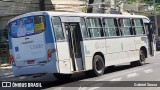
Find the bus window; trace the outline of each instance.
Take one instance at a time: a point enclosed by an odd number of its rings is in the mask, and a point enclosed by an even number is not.
[[[9,25],[10,26],[9,28],[11,37],[16,38],[18,38],[28,36],[37,34],[43,32],[45,29],[45,20],[44,16],[31,16],[27,17],[21,18],[11,22]]]
[[[80,23],[82,34],[84,38],[88,38],[89,36],[89,35],[88,31],[86,27],[85,20],[84,18],[81,18],[81,22]]]
[[[120,19],[118,20],[119,22],[120,29],[122,30],[123,34],[123,35],[127,36],[125,35],[133,35],[133,31],[132,31],[130,19],[126,19],[128,18],[124,19]]]
[[[101,37],[101,31],[102,29],[101,24],[101,20],[98,18],[87,18],[87,25],[89,32],[90,30],[91,37]]]
[[[105,30],[107,36],[120,36],[120,33],[118,27],[117,20],[112,18],[105,18],[107,19],[103,19],[103,22]]]
[[[44,16],[35,16],[34,19],[35,33],[37,34],[42,32],[43,30],[44,32],[45,26],[44,21],[45,23],[44,18]]]
[[[55,36],[57,41],[64,40],[64,38],[65,40],[64,35],[61,22],[59,17],[54,17],[52,18],[54,31],[55,32]]]
[[[136,35],[141,35],[145,34],[145,31],[143,25],[143,21],[140,19],[133,19],[133,25],[135,26],[133,26],[135,30]]]

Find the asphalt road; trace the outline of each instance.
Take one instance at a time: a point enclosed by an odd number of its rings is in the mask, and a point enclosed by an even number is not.
[[[160,86],[160,82],[156,82],[157,81],[160,81],[160,53],[157,53],[156,57],[155,57],[148,59],[146,64],[142,66],[138,66],[134,67],[130,66],[129,63],[126,63],[122,65],[115,66],[114,68],[106,69],[105,73],[103,76],[97,77],[88,77],[83,73],[77,73],[73,75],[71,80],[67,81],[57,81],[55,77],[52,74],[32,76],[28,76],[14,77],[14,76],[10,69],[0,69],[0,80],[3,81],[50,81],[48,82],[43,82],[45,83],[43,87],[41,88],[31,88],[34,89],[53,90],[95,90],[137,90],[160,90],[160,87],[156,87],[156,85]],[[145,87],[137,87],[136,85],[140,84],[139,83],[147,84],[148,87],[144,86]],[[155,85],[155,87],[151,86],[153,87],[148,86],[148,83]],[[11,88],[13,89],[8,88],[11,90],[16,89],[14,90],[18,90],[15,88]],[[25,90],[29,88],[27,88],[20,88]],[[155,82],[149,82],[151,81],[155,81]],[[111,84],[108,85],[108,83],[112,83]],[[110,88],[109,85],[110,85],[112,86]],[[119,81],[121,82],[116,82]],[[139,82],[142,81],[144,82]],[[130,85],[131,87],[128,86]],[[2,89],[1,87],[0,90]]]

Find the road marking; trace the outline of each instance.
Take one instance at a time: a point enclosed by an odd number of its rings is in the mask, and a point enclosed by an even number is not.
[[[93,87],[88,90],[94,90],[99,88],[101,87]]]
[[[153,63],[154,64],[158,65],[159,64],[160,64],[160,63]]]
[[[109,76],[109,74],[106,78],[105,75],[101,76],[101,78],[94,81],[102,81],[112,78],[120,76],[123,76],[129,73],[132,73],[143,70],[147,68],[149,68],[149,66],[147,66],[145,67],[133,69],[132,71],[124,71],[114,72],[112,72],[116,74],[113,74]],[[130,69],[125,69],[128,70],[132,70]],[[121,73],[122,74],[117,74],[117,73]],[[87,81],[87,80],[86,79],[86,81]]]
[[[139,75],[136,73],[130,73],[132,74],[128,74],[127,77],[128,78],[134,77]]]
[[[25,79],[26,77],[25,76],[21,76],[21,77],[18,78],[20,79]]]
[[[65,87],[56,87],[58,88],[54,88],[54,90],[63,90],[61,89]],[[49,88],[49,90],[50,90],[50,89]]]
[[[8,75],[10,76],[5,76],[8,77],[14,77],[14,75]]]
[[[143,71],[146,73],[150,73],[154,71],[152,69],[148,69]]]
[[[120,78],[122,77],[110,80],[111,81],[121,81],[122,78]]]
[[[81,87],[77,90],[87,90],[87,87]]]
[[[12,73],[10,73],[6,73],[3,75],[8,75]]]

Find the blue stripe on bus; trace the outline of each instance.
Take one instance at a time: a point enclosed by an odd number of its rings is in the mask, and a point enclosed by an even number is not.
[[[8,39],[9,49],[12,49],[12,44],[11,41],[12,43],[11,38],[8,32]]]
[[[51,23],[49,15],[46,15],[46,21],[45,19],[46,24],[45,37],[46,43],[53,43],[54,41],[53,37],[55,36],[52,34],[52,29],[51,25],[50,21]]]

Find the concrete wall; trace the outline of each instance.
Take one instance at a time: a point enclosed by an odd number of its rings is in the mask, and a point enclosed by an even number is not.
[[[8,20],[9,20],[15,16],[3,16],[5,17],[0,17],[0,30],[5,28],[5,27],[7,24]]]

